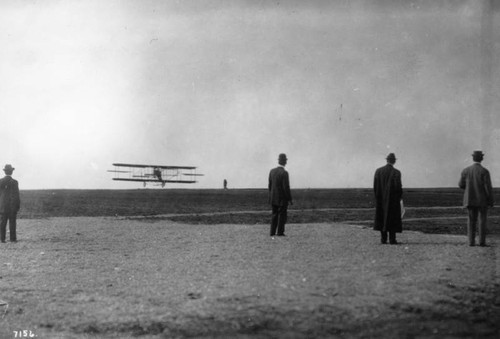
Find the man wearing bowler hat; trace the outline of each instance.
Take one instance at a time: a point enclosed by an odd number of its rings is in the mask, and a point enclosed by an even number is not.
[[[473,164],[462,171],[459,183],[459,188],[464,189],[463,206],[468,209],[468,221],[467,230],[469,245],[474,247],[477,225],[479,216],[479,246],[486,246],[487,218],[487,211],[488,207],[493,207],[494,203],[493,191],[489,171],[481,165],[484,155],[482,151],[477,150],[472,153]]]
[[[288,172],[284,169],[287,163],[287,159],[286,155],[282,153],[279,156],[278,160],[279,166],[271,170],[269,176],[269,182],[268,186],[269,192],[269,202],[272,207],[272,215],[270,233],[271,237],[277,234],[277,236],[285,236],[284,232],[285,230],[285,224],[287,220],[287,214],[288,204],[293,204],[290,188]]]
[[[20,207],[20,199],[18,182],[11,177],[14,169],[10,164],[6,164],[4,168],[5,176],[4,178],[0,179],[0,212],[1,216],[0,221],[0,241],[5,244],[6,236],[6,228],[7,222],[9,222],[10,240],[12,242],[17,242],[16,227],[16,223],[17,213]]]
[[[376,208],[374,229],[381,232],[381,243],[386,245],[389,234],[389,244],[397,244],[396,233],[402,233],[401,207],[402,189],[401,172],[394,167],[396,158],[394,153],[390,153],[386,158],[387,164],[377,169],[374,176],[374,191],[376,203]]]

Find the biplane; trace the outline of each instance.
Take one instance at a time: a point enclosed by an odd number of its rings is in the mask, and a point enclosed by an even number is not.
[[[196,173],[196,167],[190,166],[169,166],[155,165],[135,164],[113,163],[114,169],[107,171],[115,174],[114,175],[113,180],[135,182],[142,182],[145,188],[148,183],[154,184],[158,184],[164,187],[166,183],[174,183],[189,184],[196,183],[196,177],[204,175]]]

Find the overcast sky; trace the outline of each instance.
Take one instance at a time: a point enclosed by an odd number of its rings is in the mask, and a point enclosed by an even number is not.
[[[15,1],[0,1],[0,164],[11,163],[22,189],[75,188],[140,188],[140,184],[111,181],[112,162],[198,166],[199,182],[186,188],[219,188],[226,177],[230,188],[266,188],[269,170],[276,165],[279,152],[287,153],[292,188],[371,187],[375,169],[385,164],[388,152],[396,153],[404,187],[456,187],[461,169],[470,164],[473,149],[486,150],[484,165],[491,170],[494,185],[500,185],[500,154],[495,155],[500,147],[499,100],[500,10],[484,7],[487,1],[369,1],[234,1],[172,1],[164,0],[138,1]]]

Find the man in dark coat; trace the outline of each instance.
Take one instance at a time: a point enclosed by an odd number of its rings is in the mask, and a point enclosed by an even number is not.
[[[459,187],[464,190],[463,206],[467,208],[469,216],[467,230],[469,245],[474,247],[475,243],[476,229],[479,215],[479,246],[486,246],[487,218],[487,211],[488,207],[493,207],[494,203],[493,191],[489,171],[481,165],[484,155],[481,151],[474,151],[472,155],[474,163],[462,171],[459,183]]]
[[[390,153],[386,158],[387,164],[382,167],[377,169],[374,176],[374,191],[376,203],[376,208],[374,230],[381,231],[381,240],[382,244],[387,244],[387,236],[389,233],[389,240],[390,244],[397,244],[396,237],[396,233],[402,233],[401,207],[402,189],[401,175],[400,171],[394,168],[396,160],[394,153]]]
[[[272,217],[271,222],[270,235],[273,236],[277,233],[278,236],[285,236],[284,232],[285,230],[285,224],[287,220],[287,214],[288,204],[293,204],[290,188],[288,172],[284,168],[287,162],[287,158],[285,154],[280,154],[278,160],[279,166],[271,170],[269,176],[269,182],[268,186],[269,192],[269,202],[272,207]]]
[[[16,223],[17,213],[20,207],[20,199],[18,182],[11,177],[14,169],[9,163],[3,168],[6,176],[0,180],[0,216],[1,214],[0,223],[0,241],[5,244],[6,236],[6,228],[7,222],[9,222],[10,240],[12,242],[17,242],[16,227]]]

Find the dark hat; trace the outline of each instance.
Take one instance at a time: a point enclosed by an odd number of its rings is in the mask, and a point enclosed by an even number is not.
[[[6,164],[3,170],[6,172],[11,172],[16,168],[13,168],[11,164]]]
[[[282,153],[280,154],[279,155],[278,160],[287,160],[286,154]]]
[[[472,155],[473,157],[477,157],[484,156],[484,153],[480,150],[474,150]]]
[[[389,153],[387,157],[385,158],[388,160],[396,160],[395,154],[393,153]]]

